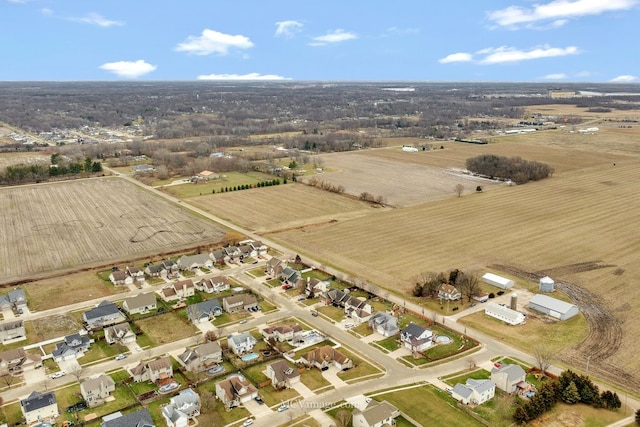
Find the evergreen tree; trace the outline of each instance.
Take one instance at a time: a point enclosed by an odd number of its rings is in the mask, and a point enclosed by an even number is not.
[[[564,390],[562,396],[562,400],[566,403],[570,404],[574,404],[580,402],[580,395],[577,388],[576,383],[572,381]]]

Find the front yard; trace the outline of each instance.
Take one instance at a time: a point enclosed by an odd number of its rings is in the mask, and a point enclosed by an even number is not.
[[[165,314],[136,321],[137,326],[143,331],[153,343],[159,344],[163,344],[180,340],[194,335],[200,331],[191,323],[171,312]]]

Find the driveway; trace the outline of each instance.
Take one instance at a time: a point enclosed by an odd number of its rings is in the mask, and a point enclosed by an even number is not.
[[[28,385],[36,384],[41,383],[45,380],[47,376],[44,368],[40,368],[36,369],[30,369],[24,372],[23,371],[23,376],[24,382]]]
[[[295,390],[305,399],[311,397],[315,396],[315,393],[300,381],[299,381],[295,383],[294,383],[292,387]]]
[[[345,383],[336,375],[340,372],[335,366],[331,366],[326,370],[322,372],[322,376],[328,381],[336,388],[338,388],[343,387]],[[317,368],[312,368],[315,369]]]
[[[58,363],[59,368],[64,371],[68,373],[70,373],[82,369],[80,365],[76,359],[70,359],[68,360],[63,360],[59,362]]]
[[[244,403],[244,407],[254,416],[257,418],[261,416],[267,416],[273,412],[268,405],[264,404],[258,404],[254,399]]]

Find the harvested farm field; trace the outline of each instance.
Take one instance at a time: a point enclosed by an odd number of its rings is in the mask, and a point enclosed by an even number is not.
[[[224,233],[223,229],[123,180],[103,178],[72,181],[62,183],[33,185],[0,189],[0,223],[4,232],[0,235],[0,275],[4,282],[26,278],[33,274],[87,265],[155,253],[165,250],[219,241]]]

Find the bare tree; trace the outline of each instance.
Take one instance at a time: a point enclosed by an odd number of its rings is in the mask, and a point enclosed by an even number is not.
[[[217,341],[219,336],[217,332],[213,330],[210,330],[205,333],[204,338],[205,342],[210,342]]]
[[[470,303],[472,299],[480,290],[480,282],[478,276],[474,274],[464,273],[458,276],[458,287],[461,293],[463,293],[467,298]]]
[[[7,388],[10,388],[14,381],[15,381],[15,377],[11,374],[9,373],[2,376],[2,380],[4,384],[5,384]]]
[[[83,369],[79,364],[77,367],[73,369],[70,373],[73,375],[77,382],[79,382],[82,374],[83,373]]]
[[[461,196],[464,190],[464,185],[460,184],[456,184],[454,188],[454,192],[456,193],[458,197],[462,197]]]
[[[541,344],[537,344],[533,349],[533,354],[536,360],[537,366],[541,369],[543,376],[551,365],[554,358],[555,354],[547,345]]]
[[[344,409],[340,409],[336,414],[336,420],[339,427],[348,427],[351,421],[352,415],[350,412]]]

